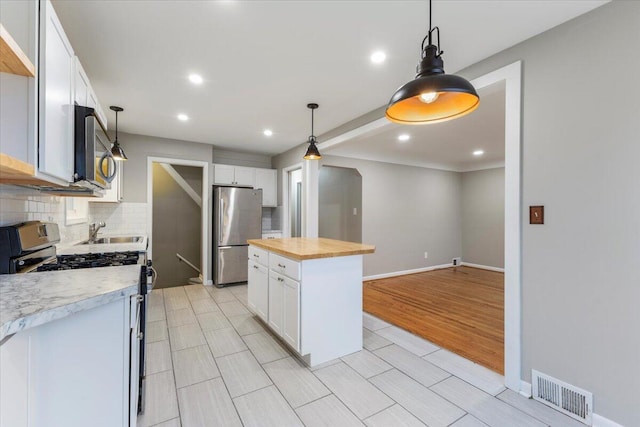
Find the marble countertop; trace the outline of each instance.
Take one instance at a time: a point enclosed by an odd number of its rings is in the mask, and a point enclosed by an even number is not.
[[[141,233],[133,234],[103,234],[99,233],[96,238],[111,237],[143,236],[142,242],[130,243],[96,244],[80,244],[88,239],[84,239],[64,244],[60,244],[56,245],[56,251],[58,255],[67,255],[93,253],[116,252],[123,252],[132,251],[143,252],[147,251],[148,240],[146,235]]]
[[[7,336],[23,330],[62,318],[77,312],[94,308],[137,293],[140,273],[140,265],[93,268],[84,269],[0,275],[0,342]]]
[[[282,239],[256,239],[248,240],[249,244],[298,260],[302,260],[357,255],[366,254],[375,252],[375,246],[363,244],[330,239],[322,238],[284,238]]]

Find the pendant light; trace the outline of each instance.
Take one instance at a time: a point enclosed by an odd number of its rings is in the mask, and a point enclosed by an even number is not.
[[[472,84],[462,77],[445,74],[442,56],[443,52],[440,48],[439,28],[431,26],[431,0],[429,0],[429,31],[422,42],[421,60],[417,68],[416,78],[398,89],[391,98],[386,110],[385,115],[390,121],[402,124],[426,124],[440,122],[461,117],[475,110],[479,105],[479,97]],[[433,38],[437,38],[437,45],[432,44]]]
[[[316,145],[317,140],[315,136],[313,135],[314,131],[314,110],[318,108],[319,104],[314,103],[307,104],[307,108],[311,109],[311,135],[308,140],[309,146],[303,158],[303,159],[308,160],[317,160],[321,159],[321,155]]]
[[[127,160],[127,156],[125,154],[123,150],[120,146],[118,140],[118,112],[122,112],[123,108],[116,106],[110,106],[110,109],[116,113],[115,135],[115,139],[112,146],[111,151],[114,159],[119,160]]]

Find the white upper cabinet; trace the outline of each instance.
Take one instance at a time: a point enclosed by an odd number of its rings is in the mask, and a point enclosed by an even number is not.
[[[256,169],[255,188],[263,190],[263,200],[262,205],[266,207],[277,207],[277,170],[273,169]]]
[[[250,187],[263,190],[262,206],[267,207],[277,207],[277,170],[271,169],[256,168],[218,164],[214,164],[214,185],[228,185]]]
[[[39,171],[57,179],[62,183],[73,182],[74,114],[73,102],[74,86],[74,52],[50,1],[42,2],[40,32],[39,103],[39,158],[38,167]]]
[[[99,103],[96,95],[90,83],[89,79],[80,62],[78,57],[76,55],[74,62],[74,100],[77,105],[89,107],[95,109],[95,114],[106,130],[107,124],[106,117]]]
[[[235,180],[235,167],[233,166],[216,164],[214,167],[214,184],[223,185],[233,185]]]
[[[74,74],[74,100],[77,105],[84,106],[90,106],[87,102],[89,97],[90,83],[88,78],[77,56],[74,59],[74,67],[75,65]]]
[[[255,168],[245,167],[241,167],[235,166],[235,184],[242,186],[249,186],[253,187],[255,184]]]
[[[254,187],[255,183],[255,168],[226,165],[214,164],[214,184],[219,185],[233,185],[250,187]]]

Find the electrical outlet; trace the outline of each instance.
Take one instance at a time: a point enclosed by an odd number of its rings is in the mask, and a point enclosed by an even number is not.
[[[428,257],[428,252],[424,252],[424,258],[427,259]]]
[[[459,257],[455,257],[457,258],[453,258],[452,262],[453,266],[457,266],[461,265],[461,258]]]

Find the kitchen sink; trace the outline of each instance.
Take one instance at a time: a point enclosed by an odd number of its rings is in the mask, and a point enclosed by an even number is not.
[[[81,243],[82,245],[89,244],[106,244],[129,243],[137,243],[143,241],[143,236],[113,236],[111,237],[101,237],[96,239],[92,241],[86,241]]]

